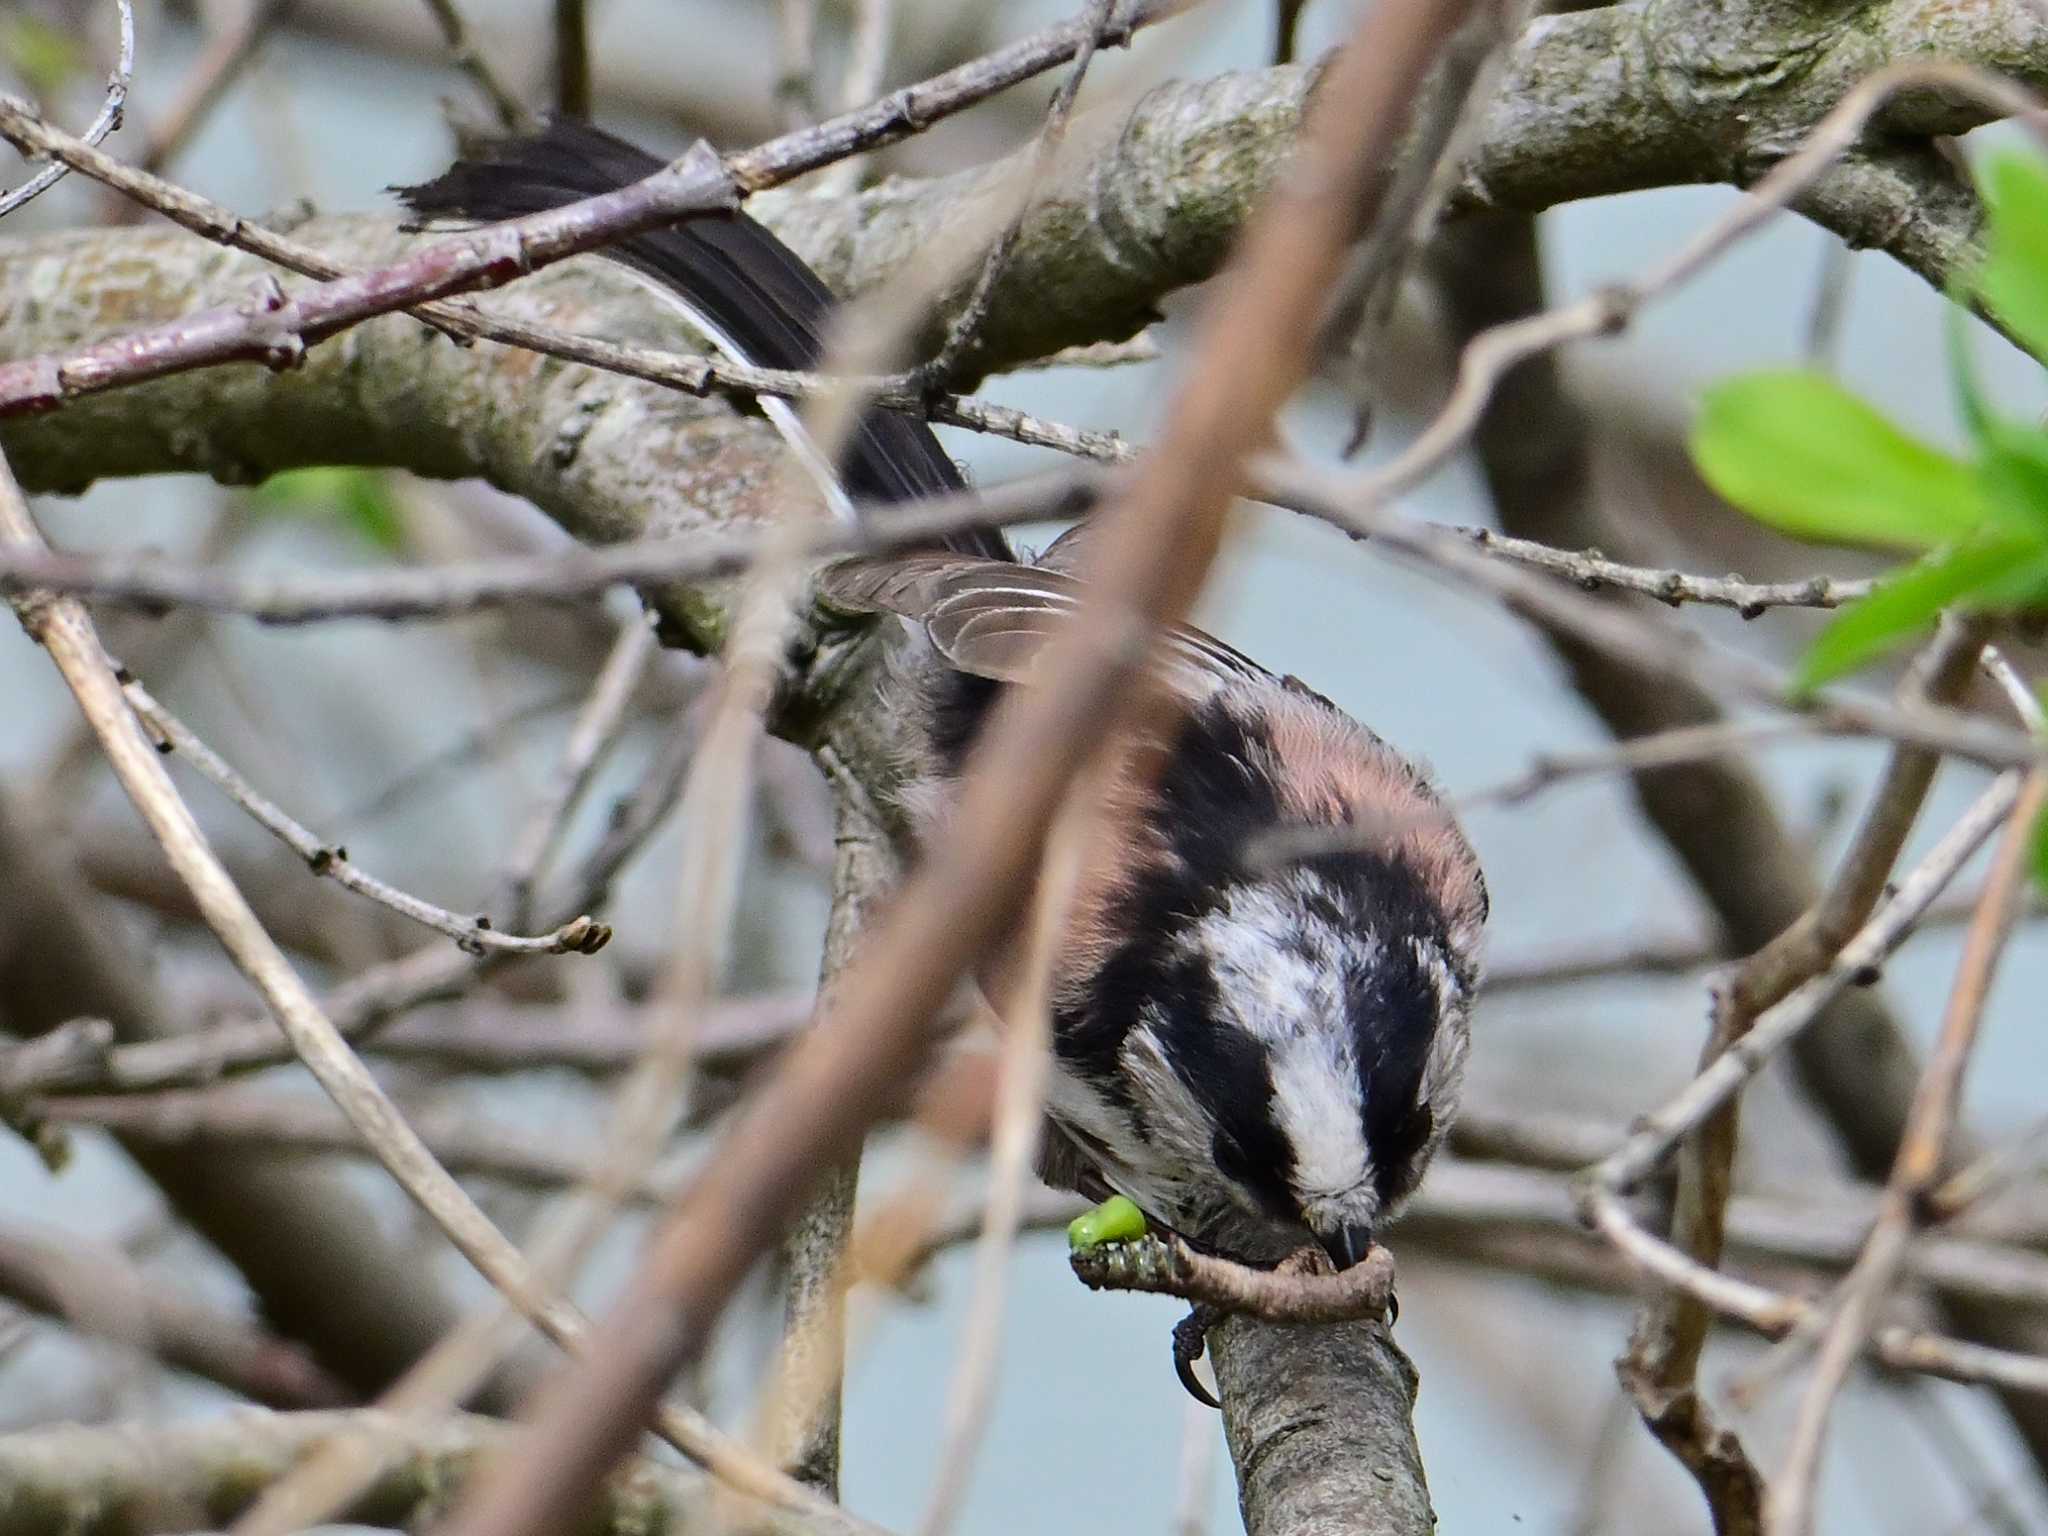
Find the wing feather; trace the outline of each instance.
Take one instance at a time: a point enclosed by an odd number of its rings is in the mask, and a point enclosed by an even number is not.
[[[854,559],[829,566],[820,576],[820,594],[840,608],[858,612],[886,611],[921,625],[942,657],[961,671],[1003,682],[1031,683],[1042,650],[1079,611],[1085,584],[1061,570],[935,553],[889,559]],[[1193,627],[1175,624],[1165,632],[1160,657],[1169,684],[1191,699],[1201,699],[1228,684],[1248,681],[1272,685],[1274,675],[1233,648]]]

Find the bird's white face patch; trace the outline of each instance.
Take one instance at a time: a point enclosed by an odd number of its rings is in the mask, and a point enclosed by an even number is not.
[[[1363,1133],[1363,1109],[1354,1038],[1346,1018],[1344,979],[1347,970],[1371,964],[1378,947],[1373,935],[1340,929],[1316,915],[1315,876],[1303,872],[1283,883],[1240,887],[1182,938],[1183,945],[1208,957],[1224,1019],[1266,1045],[1274,1121],[1294,1152],[1293,1188],[1304,1206],[1347,1201],[1357,1191],[1370,1197],[1372,1168]]]
[[[1316,878],[1299,874],[1285,888],[1270,884],[1233,887],[1224,906],[1205,916],[1180,938],[1180,949],[1208,958],[1224,1014],[1249,1034],[1270,1044],[1278,1044],[1324,1021],[1342,1018],[1344,960],[1354,958],[1370,964],[1378,947],[1372,935],[1346,932],[1313,915],[1306,901]]]

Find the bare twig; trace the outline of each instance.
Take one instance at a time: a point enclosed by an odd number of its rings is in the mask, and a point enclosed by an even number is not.
[[[511,131],[526,131],[534,125],[533,116],[516,94],[503,83],[476,42],[466,19],[454,0],[423,0],[441,31],[451,60],[472,82],[487,99],[502,126]]]
[[[887,71],[889,49],[894,32],[895,0],[853,0],[846,58],[837,99],[839,110],[848,111],[865,105],[879,96]],[[867,162],[863,155],[851,155],[826,168],[819,180],[821,187],[848,191],[859,182]]]
[[[967,299],[950,322],[940,347],[912,376],[919,392],[927,395],[951,387],[960,364],[986,318],[997,283],[1015,247],[1043,179],[1058,154],[1075,101],[1095,53],[1098,39],[1107,40],[1121,0],[1090,0],[1082,17],[1089,41],[1076,52],[1072,66],[1051,99],[1034,148],[1031,166],[1020,190],[1012,216],[987,251]]]
[[[1681,1092],[1655,1112],[1642,1118],[1623,1146],[1589,1170],[1580,1182],[1578,1196],[1584,1217],[1612,1241],[1628,1261],[1666,1285],[1682,1289],[1711,1307],[1778,1336],[1809,1314],[1805,1303],[1724,1277],[1644,1230],[1623,1205],[1621,1197],[1639,1186],[1684,1137],[1697,1129],[1838,995],[1883,960],[1914,928],[1920,916],[1966,861],[2011,813],[2025,776],[2015,772],[2002,775],[1972,805],[1870,919],[1838,952],[1825,970],[1760,1015],[1749,1032],[1701,1070]],[[2017,1385],[2032,1368],[2008,1365],[2004,1352],[1956,1346],[1980,1365],[1996,1355],[2001,1381]],[[1903,1345],[1880,1334],[1880,1349]],[[1943,1350],[1945,1360],[1962,1358]]]
[[[271,1149],[296,1154],[371,1155],[352,1125],[328,1104],[272,1090],[235,1087],[111,1097],[71,1095],[40,1101],[37,1111],[58,1125],[103,1128],[133,1142],[167,1148],[237,1147]],[[602,1169],[601,1148],[595,1138],[550,1137],[542,1143],[514,1129],[484,1125],[465,1115],[416,1111],[408,1118],[437,1159],[450,1171],[551,1194],[592,1178]],[[636,1203],[656,1203],[674,1193],[672,1180],[638,1180],[629,1193]]]
[[[1696,603],[1732,608],[1749,618],[1778,607],[1833,609],[1866,596],[1875,588],[1875,580],[1838,578],[1822,575],[1771,583],[1751,583],[1734,574],[1716,577],[1630,565],[1608,559],[1596,552],[1574,552],[1476,527],[1459,529],[1478,547],[1517,563],[1558,576],[1589,592],[1612,588],[1648,596],[1673,606]]]
[[[121,125],[134,64],[135,34],[132,0],[117,0],[120,32],[119,52],[116,64],[110,75],[101,108],[83,136],[83,143],[95,146]],[[67,174],[68,166],[60,162],[51,164],[13,191],[0,195],[0,219],[40,195]]]
[[[230,1074],[294,1060],[290,1047],[268,1018],[224,1024],[190,1034],[120,1046],[106,1053],[88,1081],[82,1064],[31,1072],[10,1059],[11,1075],[0,1075],[0,1091],[43,1094],[69,1089],[102,1092],[132,1092],[206,1084]],[[325,1000],[329,1016],[348,1039],[422,1003],[455,998],[475,983],[480,962],[438,942],[401,959],[368,969],[337,989]]]
[[[198,567],[180,568],[143,555],[89,556],[0,548],[0,592],[47,590],[146,607],[187,604],[276,624],[301,624],[354,615],[396,620],[451,617],[510,601],[579,602],[612,588],[714,579],[739,573],[759,558],[764,539],[738,533],[679,535],[602,548],[574,548],[538,557],[514,557],[278,583]],[[1069,502],[1070,480],[1059,477],[996,490],[971,514],[967,496],[945,498],[862,519],[854,529],[822,523],[797,535],[804,555],[885,550],[919,542],[945,529],[1060,515]]]
[[[200,312],[152,329],[87,346],[67,357],[27,358],[0,365],[0,416],[53,409],[85,394],[224,362],[255,361],[279,371],[299,366],[307,349],[370,317],[417,306],[457,291],[502,284],[532,269],[689,214],[736,206],[740,192],[727,170],[707,147],[700,145],[638,183],[540,214],[420,245],[385,269],[333,278],[290,296],[274,278],[265,277],[243,304]],[[97,151],[76,149],[17,101],[0,97],[0,135],[19,147],[45,148],[67,163],[97,163]],[[229,229],[248,227],[234,218]]]
[[[580,915],[548,934],[529,936],[498,931],[487,916],[464,917],[395,887],[355,866],[343,846],[322,840],[262,794],[184,724],[160,705],[140,682],[122,673],[122,690],[138,718],[156,736],[160,751],[172,752],[193,765],[252,818],[304,860],[311,872],[447,936],[469,954],[593,954],[610,941],[610,927]]]
[[[1170,1295],[1273,1323],[1308,1324],[1351,1322],[1383,1318],[1394,1287],[1393,1258],[1384,1247],[1376,1247],[1366,1260],[1340,1273],[1256,1268],[1194,1250],[1173,1234],[1164,1234],[1072,1252],[1071,1263],[1076,1275],[1093,1289],[1129,1290]]]
[[[1839,1291],[1790,1439],[1783,1469],[1775,1481],[1765,1508],[1771,1536],[1806,1536],[1812,1528],[1820,1459],[1832,1406],[1856,1357],[1863,1351],[1879,1303],[1891,1285],[1919,1223],[1921,1202],[1939,1177],[1988,992],[2015,918],[2018,891],[2028,876],[2028,851],[2035,821],[2048,795],[2048,770],[2037,769],[2027,777],[2011,813],[1980,902],[1978,920],[1971,926],[1939,1035],[1909,1115],[1908,1130],[1864,1251]]]
[[[272,281],[243,306],[217,309],[91,347],[67,358],[39,357],[0,364],[0,416],[51,409],[83,394],[224,361],[258,361],[279,369],[293,366],[307,348],[370,316],[418,306],[464,289],[493,286],[572,254],[690,215],[735,206],[738,200],[861,149],[884,145],[1072,56],[1097,34],[1072,23],[1054,27],[828,122],[721,160],[703,144],[639,183],[553,210],[425,245],[379,272],[336,277],[290,298]],[[81,165],[93,159],[21,103],[0,97],[0,138]],[[1123,33],[1169,12],[1185,0],[1148,0],[1129,17]],[[233,232],[254,241],[245,222],[232,218],[226,230],[201,230],[218,240]],[[119,185],[117,170],[101,177]]]
[[[499,903],[515,930],[532,922],[534,886],[566,824],[594,774],[625,725],[633,695],[656,648],[652,627],[641,614],[624,625],[570,731],[549,783],[513,843],[500,878]]]
[[[1742,965],[1715,993],[1713,1024],[1700,1061],[1705,1068],[1746,1034],[1760,1013],[1825,968],[1873,910],[1933,781],[1939,759],[1925,748],[1897,748],[1830,887],[1802,919]],[[1759,1530],[1764,1483],[1733,1433],[1720,1425],[1694,1387],[1711,1317],[1708,1307],[1682,1291],[1652,1297],[1639,1314],[1620,1375],[1651,1428],[1698,1480],[1720,1530]],[[1670,1233],[1673,1245],[1708,1268],[1720,1262],[1734,1177],[1739,1101],[1732,1099],[1681,1144]],[[1981,642],[1973,626],[1950,622],[1917,662],[1901,695],[1952,702],[1962,693],[1976,665]]]
[[[1064,930],[1090,836],[1096,829],[1102,784],[1100,772],[1080,776],[1049,832],[1026,949],[1013,995],[1002,1002],[1004,1034],[1000,1053],[992,1133],[990,1186],[985,1217],[979,1237],[967,1328],[949,1394],[939,1472],[918,1527],[918,1536],[944,1536],[956,1521],[986,1422],[998,1358],[1008,1270],[1024,1207],[1051,1068],[1052,1037],[1051,990],[1059,940]]]
[[[1951,91],[2035,124],[2042,106],[2032,93],[1992,73],[1950,63],[1917,59],[1886,66],[1855,86],[1811,131],[1796,150],[1778,162],[1738,202],[1637,279],[1603,287],[1575,303],[1490,328],[1464,347],[1452,393],[1437,414],[1407,447],[1385,465],[1355,475],[1350,498],[1357,504],[1376,505],[1413,487],[1435,471],[1470,436],[1501,378],[1520,361],[1564,344],[1622,331],[1643,306],[1675,291],[1800,195],[1859,138],[1874,115],[1903,91],[1932,88]]]
[[[786,130],[794,131],[811,125],[818,117],[815,49],[819,0],[777,0],[777,73],[773,91]]]
[[[443,299],[403,306],[414,316],[452,336],[485,338],[669,386],[700,397],[716,392],[746,401],[764,396],[808,399],[852,386],[891,408],[913,410],[933,421],[1111,463],[1128,462],[1134,451],[1114,434],[1080,430],[1009,407],[961,396],[924,393],[906,379],[849,380],[805,372],[756,368],[741,363],[606,340],[488,314],[466,299]],[[357,275],[325,254],[147,172],[134,169],[37,119],[13,122],[20,139],[209,240],[254,254],[290,270],[324,280]]]
[[[2030,764],[2039,753],[2032,740],[2002,724],[1936,705],[1889,702],[1835,689],[1809,697],[1792,695],[1787,674],[1695,634],[1648,623],[1644,616],[1599,603],[1539,575],[1486,559],[1462,538],[1435,525],[1390,516],[1375,484],[1269,454],[1257,464],[1258,485],[1264,499],[1339,522],[1384,548],[1465,579],[1465,585],[1494,593],[1511,607],[1596,649],[1625,657],[1655,672],[1722,687],[1784,707],[1796,707],[1837,727],[1846,725],[1999,767]]]
[[[233,26],[215,36],[180,86],[179,94],[152,131],[138,164],[147,172],[161,171],[181,150],[214,109],[226,97],[229,87],[257,56],[265,39],[289,16],[296,0],[252,0]],[[85,142],[97,143],[89,134]]]
[[[251,1492],[288,1471],[315,1447],[341,1437],[365,1444],[387,1471],[347,1514],[368,1525],[426,1525],[452,1488],[512,1441],[512,1431],[500,1420],[459,1413],[423,1425],[394,1414],[360,1411],[291,1413],[232,1412],[158,1425],[62,1426],[0,1436],[0,1480],[15,1493],[0,1510],[0,1536],[39,1536],[56,1520],[75,1536],[141,1536],[219,1526],[250,1500]],[[695,1471],[650,1460],[637,1462],[606,1487],[586,1529],[595,1536],[690,1528],[712,1518],[712,1491]],[[830,1528],[788,1521],[773,1528],[779,1536]]]

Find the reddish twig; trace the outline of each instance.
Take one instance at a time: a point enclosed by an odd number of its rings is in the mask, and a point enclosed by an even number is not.
[[[1270,1322],[1286,1324],[1326,1324],[1382,1318],[1394,1292],[1394,1262],[1386,1247],[1375,1247],[1363,1262],[1344,1271],[1255,1268],[1194,1250],[1175,1235],[1155,1236],[1076,1251],[1069,1256],[1074,1273],[1091,1288],[1136,1291],[1169,1295]]]

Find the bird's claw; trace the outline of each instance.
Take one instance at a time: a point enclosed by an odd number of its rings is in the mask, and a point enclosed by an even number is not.
[[[1186,1317],[1176,1324],[1172,1332],[1173,1357],[1177,1376],[1189,1395],[1209,1408],[1221,1410],[1221,1403],[1194,1372],[1194,1364],[1206,1353],[1207,1331],[1222,1315],[1220,1310],[1206,1303],[1194,1303]]]

